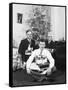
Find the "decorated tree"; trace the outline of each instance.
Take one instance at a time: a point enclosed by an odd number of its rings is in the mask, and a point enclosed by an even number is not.
[[[29,25],[33,32],[33,38],[34,40],[38,40],[39,38],[43,38],[47,39],[48,37],[48,32],[50,32],[50,22],[49,11],[49,7],[45,6],[32,6],[32,10],[29,16],[29,19],[27,21],[28,25]]]

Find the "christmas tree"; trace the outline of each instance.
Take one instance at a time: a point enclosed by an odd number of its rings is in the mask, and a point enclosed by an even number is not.
[[[50,29],[50,20],[49,11],[49,7],[45,6],[32,6],[32,10],[29,16],[30,17],[27,21],[28,25],[29,25],[33,32],[33,39],[36,40],[40,39],[41,38],[47,39],[48,37],[48,32],[52,31]]]

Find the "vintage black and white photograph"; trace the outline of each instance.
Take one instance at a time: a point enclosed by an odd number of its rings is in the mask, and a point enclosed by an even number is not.
[[[12,46],[12,61],[11,65],[12,73],[11,71],[12,77],[12,86],[16,86],[14,87],[21,86],[29,86],[46,85],[62,84],[66,84],[66,33],[66,6],[56,5],[57,6],[50,5],[28,4],[12,3],[12,19],[9,19],[13,21],[11,26],[12,26]]]

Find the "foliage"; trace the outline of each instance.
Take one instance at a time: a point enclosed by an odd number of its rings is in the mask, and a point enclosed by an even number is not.
[[[41,35],[45,38],[49,37],[48,36],[48,32],[50,32],[50,18],[48,14],[49,14],[48,9],[48,7],[46,6],[32,6],[32,10],[29,16],[29,19],[27,21],[28,25],[29,25],[33,32],[33,39],[38,40],[39,39]]]

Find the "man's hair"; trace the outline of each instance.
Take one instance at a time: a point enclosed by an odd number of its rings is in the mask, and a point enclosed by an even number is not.
[[[45,42],[45,39],[40,39],[39,42]]]
[[[26,34],[29,32],[33,32],[29,29],[27,31],[26,29]]]

